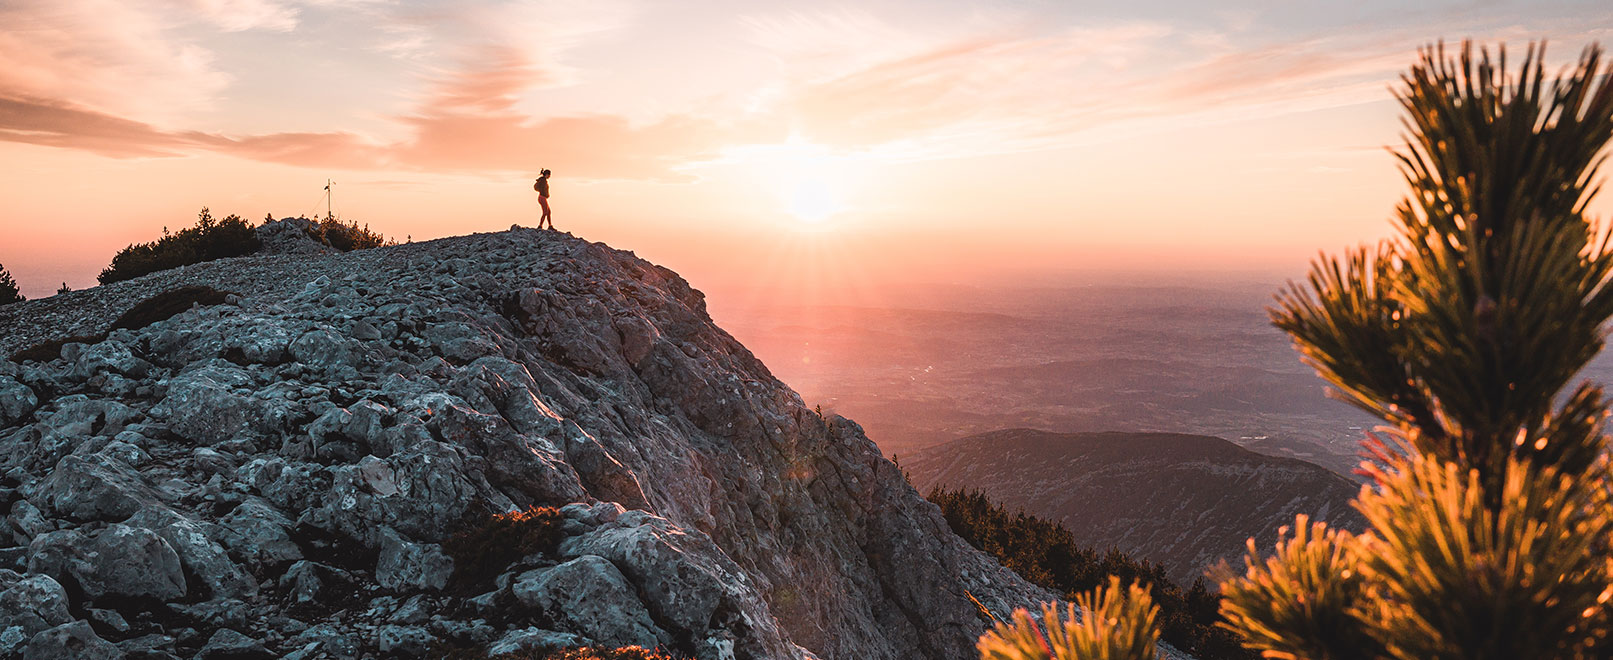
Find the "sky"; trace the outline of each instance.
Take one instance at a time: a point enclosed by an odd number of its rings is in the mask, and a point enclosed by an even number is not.
[[[1389,150],[1402,139],[1394,87],[1421,47],[1439,40],[1508,44],[1516,60],[1531,40],[1548,40],[1548,64],[1566,65],[1591,41],[1613,46],[1613,3],[1598,1],[1274,1],[774,2],[278,0],[0,0],[0,261],[31,298],[89,286],[118,249],[191,224],[200,208],[250,219],[325,214],[328,179],[335,213],[403,242],[537,224],[533,177],[551,167],[556,226],[670,266],[709,293],[803,285],[834,291],[874,289],[889,282],[973,282],[1097,272],[1301,274],[1309,258],[1388,235],[1390,212],[1405,190]],[[1603,198],[1591,210],[1606,218],[1613,203]]]

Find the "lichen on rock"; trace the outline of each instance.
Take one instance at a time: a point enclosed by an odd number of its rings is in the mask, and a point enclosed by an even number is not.
[[[13,499],[0,551],[22,559],[13,570],[0,569],[0,656],[77,650],[106,657],[425,657],[436,648],[476,648],[491,652],[552,646],[652,644],[694,658],[948,659],[968,656],[985,623],[967,592],[1001,615],[1049,596],[960,541],[852,421],[816,414],[706,314],[703,296],[675,274],[625,253],[558,233],[519,229],[339,254],[301,250],[208,262],[55,298],[0,307],[0,355],[71,336],[101,339],[63,344],[58,357],[0,365],[0,488]],[[558,543],[504,557],[493,567],[458,565],[443,545],[477,521],[530,507],[555,507]],[[146,299],[189,285],[234,292],[227,300],[107,334],[117,315]],[[459,580],[457,571],[489,571],[484,580]]]

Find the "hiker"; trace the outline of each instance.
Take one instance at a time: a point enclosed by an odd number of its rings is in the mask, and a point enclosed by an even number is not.
[[[542,210],[539,223],[537,229],[543,229],[545,220],[549,225],[549,229],[554,230],[550,208],[548,204],[549,190],[548,180],[551,174],[550,169],[543,169],[539,178],[535,180],[534,190],[538,192],[539,197],[538,200]]]

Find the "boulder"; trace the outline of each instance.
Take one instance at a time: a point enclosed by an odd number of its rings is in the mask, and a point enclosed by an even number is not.
[[[261,432],[262,411],[259,403],[234,391],[238,387],[244,387],[252,382],[252,378],[236,366],[220,361],[213,361],[202,367],[187,372],[170,380],[167,396],[157,408],[166,414],[170,429],[177,435],[196,444],[210,445],[225,441],[247,431]]]
[[[673,635],[703,635],[709,630],[744,630],[744,637],[733,640],[712,639],[705,642],[708,651],[723,644],[737,644],[736,653],[751,657],[794,657],[793,650],[746,573],[700,531],[678,527],[665,519],[639,511],[630,511],[586,534],[568,539],[561,545],[561,555],[569,559],[597,555],[621,570],[651,615]],[[582,566],[603,569],[596,561]]]
[[[223,342],[225,350],[238,352],[240,360],[248,363],[273,365],[283,362],[294,337],[286,326],[275,319],[259,317],[225,337]]]
[[[41,534],[55,530],[55,526],[45,518],[44,514],[35,506],[27,500],[21,500],[13,503],[7,521],[12,533],[13,540],[20,544],[27,544],[34,538]]]
[[[111,373],[138,379],[147,375],[152,368],[151,364],[135,356],[128,346],[118,341],[109,339],[89,346],[80,353],[70,372],[71,377],[80,380],[86,380],[98,374]]]
[[[470,470],[463,455],[444,443],[428,440],[383,459],[384,467],[361,459],[360,464],[329,468],[330,486],[320,497],[322,503],[302,516],[309,523],[336,534],[365,541],[370,546],[380,545],[377,530],[384,526],[391,527],[411,538],[432,541],[444,540],[490,488],[483,482],[479,484],[471,479],[480,476],[480,470]]]
[[[71,622],[73,618],[68,611],[68,595],[61,585],[47,575],[32,575],[25,577],[11,570],[0,570],[0,656],[9,656],[17,652],[36,634],[46,629]]]
[[[400,591],[423,590],[439,590],[445,587],[453,573],[454,563],[437,544],[423,544],[407,541],[389,528],[382,532],[381,550],[375,572],[376,579],[383,587]]]
[[[148,487],[137,472],[113,458],[102,453],[86,457],[69,455],[62,458],[48,477],[38,484],[31,498],[56,515],[82,521],[121,521],[140,510],[160,505],[157,494]]]
[[[113,524],[88,535],[76,530],[61,530],[40,535],[29,547],[29,572],[46,574],[59,582],[71,579],[91,601],[105,596],[146,597],[167,601],[183,597],[187,592],[182,566],[178,555],[161,536],[147,529],[120,524]]]
[[[321,369],[335,369],[345,366],[354,366],[358,358],[357,348],[353,342],[328,329],[316,329],[303,334],[290,344],[289,350],[293,358],[304,365]]]
[[[564,503],[585,499],[587,495],[576,472],[565,461],[565,455],[543,437],[517,433],[499,414],[486,414],[465,406],[451,405],[437,411],[427,426],[443,441],[451,445],[465,447],[472,453],[486,459],[488,481],[515,500],[518,507],[533,504]]]
[[[632,586],[615,566],[603,558],[593,555],[585,555],[554,567],[529,571],[517,576],[511,584],[511,592],[519,602],[542,613],[550,620],[596,644],[614,647],[635,645],[650,648],[670,643],[670,637],[659,631]]]
[[[206,643],[197,654],[198,660],[271,660],[277,656],[267,650],[260,641],[230,628],[220,628],[211,635]]]
[[[490,657],[525,652],[542,652],[551,650],[577,647],[585,644],[586,640],[573,634],[553,631],[532,627],[509,631],[488,647],[487,652]]]
[[[377,634],[377,649],[389,657],[424,657],[437,637],[425,628],[418,626],[389,625],[382,625]]]
[[[38,404],[38,399],[32,389],[8,376],[0,376],[0,429],[23,421],[35,410]]]
[[[30,640],[22,656],[23,660],[121,660],[126,656],[120,648],[96,635],[88,622],[80,620],[56,626],[35,634]]]
[[[258,593],[258,584],[231,560],[221,545],[212,539],[217,533],[212,534],[200,524],[170,509],[162,508],[148,508],[131,517],[126,523],[156,532],[179,556],[185,569],[198,580],[209,598],[251,598]]]
[[[235,508],[220,521],[220,542],[235,556],[250,565],[264,567],[277,566],[304,558],[301,549],[290,537],[291,521],[265,500],[257,497],[249,497]]]

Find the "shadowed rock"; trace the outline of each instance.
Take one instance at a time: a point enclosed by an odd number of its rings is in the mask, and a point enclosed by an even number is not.
[[[434,644],[502,651],[574,645],[656,644],[700,660],[966,658],[986,624],[970,593],[999,616],[1049,597],[959,540],[852,421],[817,414],[707,316],[703,296],[675,274],[626,253],[552,232],[516,230],[337,254],[277,254],[208,262],[55,298],[0,307],[0,353],[67,337],[104,337],[0,369],[0,473],[17,485],[3,544],[23,545],[30,577],[32,605],[3,606],[29,648],[129,649],[146,657],[421,657]],[[495,577],[487,593],[465,593],[454,572],[463,559],[441,549],[466,524],[530,506],[561,508],[563,542],[499,566],[467,565]],[[136,328],[107,331],[115,318],[141,300],[190,285],[237,294]],[[48,593],[49,580],[60,581],[71,612],[94,605],[97,629],[64,620]]]

